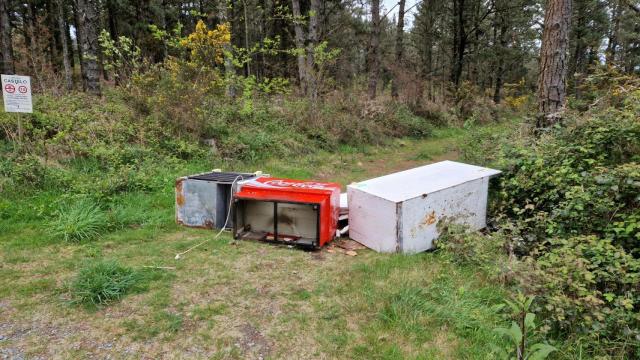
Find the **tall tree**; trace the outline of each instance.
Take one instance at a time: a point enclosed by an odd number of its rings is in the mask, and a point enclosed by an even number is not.
[[[319,89],[319,81],[315,53],[319,38],[319,28],[320,4],[320,0],[311,0],[308,19],[308,28],[306,34],[302,26],[303,22],[303,18],[300,8],[300,4],[298,0],[292,0],[292,10],[294,17],[294,21],[295,41],[298,72],[301,87],[304,93],[313,101],[317,100]]]
[[[97,33],[99,26],[99,18],[98,13],[97,0],[77,0],[78,13],[79,17],[79,31],[82,35],[81,40],[83,89],[92,94],[101,95],[100,74],[100,70],[98,62],[98,38]]]
[[[427,83],[427,96],[429,100],[433,100],[434,94],[434,73],[438,72],[434,67],[435,60],[434,52],[437,56],[438,34],[439,36],[438,20],[442,20],[441,14],[442,4],[437,0],[425,0],[418,5],[417,15],[414,20],[414,26],[412,29],[412,35],[414,46],[418,49],[421,65],[420,73],[422,77]],[[443,35],[440,40],[444,39]]]
[[[4,74],[13,74],[15,70],[14,66],[12,36],[12,28],[9,15],[9,0],[0,0],[0,43],[1,59],[0,70]]]
[[[381,57],[380,44],[381,27],[380,10],[380,0],[371,0],[371,23],[370,38],[368,54],[369,79],[368,86],[368,96],[370,100],[374,99],[376,95],[380,70]]]
[[[545,128],[553,125],[561,119],[561,113],[564,108],[566,95],[567,54],[569,42],[569,36],[572,4],[571,0],[548,0],[546,5],[540,57],[538,84],[538,102],[540,115],[537,122],[537,128]]]
[[[571,27],[570,42],[570,52],[568,72],[567,76],[569,85],[568,87],[573,89],[574,97],[579,98],[580,96],[581,82],[589,71],[589,65],[598,60],[598,53],[602,45],[603,39],[606,37],[609,26],[609,20],[606,11],[606,4],[601,0],[573,0],[572,12],[573,12]]]
[[[620,22],[620,19],[622,11],[621,0],[614,0],[610,6],[609,11],[611,14],[611,18],[606,52],[605,54],[606,58],[606,64],[609,66],[613,66],[615,61],[617,47],[618,45],[618,38]]]
[[[399,0],[399,6],[398,17],[396,29],[395,50],[395,64],[396,68],[398,68],[402,66],[403,49],[404,25],[405,0]],[[398,96],[398,82],[397,69],[396,70],[396,75],[393,81],[392,86],[392,97],[397,100]]]
[[[453,10],[452,18],[454,40],[452,43],[452,56],[453,64],[451,68],[451,73],[450,77],[452,82],[456,88],[459,86],[463,70],[465,52],[467,44],[467,35],[465,29],[466,20],[465,13],[465,0],[454,0],[452,8]]]
[[[306,56],[307,68],[307,89],[309,97],[314,101],[317,99],[319,90],[318,87],[318,75],[315,57],[315,50],[318,44],[318,19],[320,11],[320,0],[311,0],[310,3],[307,52]]]
[[[67,35],[67,27],[64,15],[64,0],[57,0],[57,19],[59,31],[61,36],[62,58],[64,70],[65,84],[67,90],[73,90],[73,78],[68,42],[66,37]]]
[[[496,5],[495,27],[494,30],[496,34],[495,55],[497,59],[497,63],[495,69],[495,75],[493,101],[497,104],[501,103],[502,94],[502,90],[504,82],[504,76],[505,64],[508,40],[509,22],[509,18],[510,14],[506,11],[507,1],[497,0]]]
[[[225,53],[224,56],[224,63],[225,73],[228,83],[226,91],[226,96],[233,98],[236,96],[236,89],[232,81],[235,76],[236,75],[232,57],[232,46],[230,42],[224,45],[223,48]],[[230,27],[228,12],[229,14],[229,9],[232,5],[230,1],[224,0],[220,2],[219,14],[221,22],[229,25]],[[165,22],[164,15],[162,21]]]
[[[297,63],[299,82],[304,94],[307,94],[307,82],[305,52],[305,36],[303,28],[302,29],[303,20],[300,8],[300,4],[299,0],[292,0],[292,7],[295,35],[296,53]]]

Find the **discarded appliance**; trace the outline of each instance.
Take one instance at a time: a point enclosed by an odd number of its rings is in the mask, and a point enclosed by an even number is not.
[[[200,228],[223,228],[226,222],[232,195],[245,181],[257,178],[259,173],[254,174],[246,173],[212,171],[212,172],[199,174],[178,178],[175,185],[176,203],[176,222],[181,225]],[[232,228],[232,220],[230,215],[226,228]]]
[[[342,193],[340,196],[340,208],[338,222],[336,232],[336,237],[340,237],[348,233],[349,226],[348,225],[348,200],[347,193]]]
[[[244,183],[241,190],[234,195],[234,227],[233,231],[235,239],[248,239],[287,244],[310,248],[319,248],[335,238],[340,205],[340,188],[339,184],[276,178],[257,178]]]
[[[486,227],[486,212],[489,178],[500,173],[500,171],[451,161],[444,161],[352,184],[347,187],[349,206],[349,237],[379,252],[414,253],[432,249],[439,234],[437,226],[439,222],[444,221],[467,225],[472,231]]]
[[[340,215],[347,215],[349,210],[348,209],[348,197],[347,193],[342,193],[340,196]]]

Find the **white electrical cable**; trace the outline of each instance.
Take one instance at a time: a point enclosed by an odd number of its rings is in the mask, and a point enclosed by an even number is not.
[[[181,256],[202,245],[210,241],[218,238],[226,228],[227,226],[231,211],[233,202],[233,195],[230,195],[230,198],[228,210],[225,222],[220,231],[212,238],[203,241],[180,253],[176,253],[175,260],[180,260]],[[233,181],[231,185],[231,191],[233,194],[233,188],[235,184],[238,179],[243,180],[242,175],[238,175]]]

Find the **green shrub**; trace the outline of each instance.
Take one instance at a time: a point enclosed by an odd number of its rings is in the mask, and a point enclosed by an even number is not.
[[[108,227],[107,215],[100,209],[98,205],[88,199],[82,199],[69,206],[63,206],[57,212],[56,218],[50,223],[54,236],[62,238],[66,241],[75,242],[85,241],[93,239],[99,236],[102,231]]]
[[[581,343],[580,347],[594,356],[613,356],[621,358],[638,358],[640,354],[640,250],[640,125],[638,121],[640,92],[635,91],[624,104],[618,103],[616,108],[597,109],[577,117],[567,112],[564,124],[539,137],[504,139],[493,137],[469,147],[462,155],[484,162],[483,156],[504,171],[497,182],[495,199],[491,211],[516,254],[524,257],[525,261],[515,265],[509,276],[517,279],[525,291],[534,293],[538,299],[534,304],[542,317],[543,329],[557,339],[570,339],[569,343]],[[455,253],[472,255],[459,257],[463,260],[473,256],[475,249],[467,244],[449,243]]]
[[[463,226],[451,224],[440,229],[441,234],[437,241],[437,246],[448,254],[451,262],[461,265],[488,267],[498,262],[495,260],[503,253],[502,249],[504,242],[500,234],[484,235],[477,232],[470,232]]]
[[[640,266],[640,260],[634,258],[609,240],[591,236],[581,236],[565,239],[554,239],[540,257],[527,259],[533,270],[521,276],[527,282],[523,285],[538,295],[540,311],[544,316],[543,322],[551,333],[556,336],[583,337],[590,339],[590,344],[606,343],[608,351],[639,355],[640,351]]]
[[[588,234],[612,237],[615,243],[625,246],[627,251],[634,251],[638,244],[636,224],[627,223],[626,219],[633,214],[637,214],[640,202],[640,121],[626,112],[609,112],[587,119],[561,130],[553,136],[543,139],[529,148],[515,147],[503,154],[505,173],[500,177],[497,212],[515,220],[523,233],[528,234],[518,248],[523,253],[527,253],[531,248],[549,237]],[[619,226],[613,226],[612,221],[617,222]],[[619,228],[624,224],[625,230]]]
[[[395,116],[404,134],[403,135],[412,137],[416,138],[420,138],[427,137],[431,135],[433,131],[433,125],[423,118],[415,115],[410,111],[408,107],[404,106],[400,106],[396,111]]]
[[[79,271],[71,286],[72,295],[75,303],[87,306],[103,306],[120,299],[134,288],[138,284],[141,279],[138,273],[129,267],[125,267],[114,261],[99,261],[85,266]]]

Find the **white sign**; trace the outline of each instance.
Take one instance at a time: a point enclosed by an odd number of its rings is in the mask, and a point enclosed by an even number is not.
[[[14,112],[31,113],[33,112],[32,105],[32,100],[30,78],[29,76],[7,75],[1,74],[1,80],[2,90],[5,112]]]

